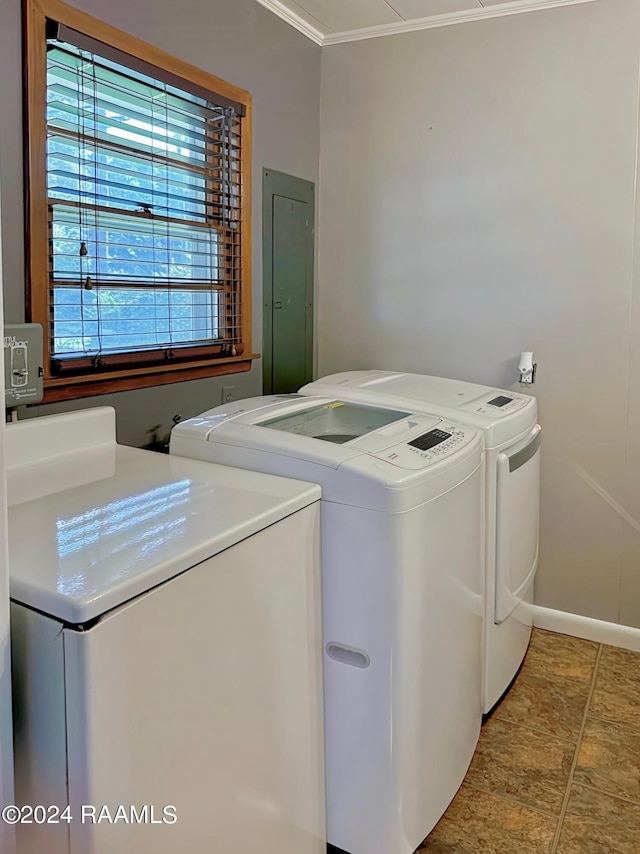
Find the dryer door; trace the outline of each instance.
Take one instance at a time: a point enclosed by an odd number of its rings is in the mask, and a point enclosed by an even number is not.
[[[526,594],[534,577],[538,561],[541,427],[537,424],[531,432],[525,444],[509,454],[503,453],[497,457],[496,539],[495,623],[499,624],[507,619]]]

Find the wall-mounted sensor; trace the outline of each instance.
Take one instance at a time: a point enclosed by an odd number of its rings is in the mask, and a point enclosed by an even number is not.
[[[519,370],[520,376],[519,380],[520,384],[533,384],[535,380],[536,365],[533,361],[533,352],[527,351],[521,353],[519,365]]]

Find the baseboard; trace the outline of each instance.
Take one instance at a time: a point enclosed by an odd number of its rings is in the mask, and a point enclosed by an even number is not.
[[[632,627],[595,619],[567,612],[559,611],[536,605],[534,607],[533,622],[535,627],[542,629],[569,635],[596,642],[615,646],[636,652],[640,651],[640,629]]]

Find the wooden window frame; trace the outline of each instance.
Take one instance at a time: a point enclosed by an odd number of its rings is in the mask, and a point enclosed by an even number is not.
[[[44,402],[68,399],[248,371],[257,355],[251,352],[252,300],[251,256],[251,160],[252,97],[249,93],[171,55],[57,0],[24,0],[24,75],[26,96],[25,136],[26,158],[26,201],[27,319],[43,326],[45,341]],[[49,345],[53,320],[49,303],[50,275],[49,229],[46,156],[46,22],[48,18],[142,60],[201,88],[243,105],[245,109],[242,132],[240,223],[241,241],[241,341],[231,356],[219,344],[194,349],[191,359],[158,365],[136,364],[135,353],[129,359],[123,354],[126,367],[78,376],[57,377],[52,375]]]

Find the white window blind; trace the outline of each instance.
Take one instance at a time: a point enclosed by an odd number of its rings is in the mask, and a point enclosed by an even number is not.
[[[49,40],[47,58],[47,183],[50,257],[49,274],[50,349],[53,374],[84,373],[129,364],[236,354],[241,341],[241,109],[225,100],[183,89],[130,65],[59,38]]]

